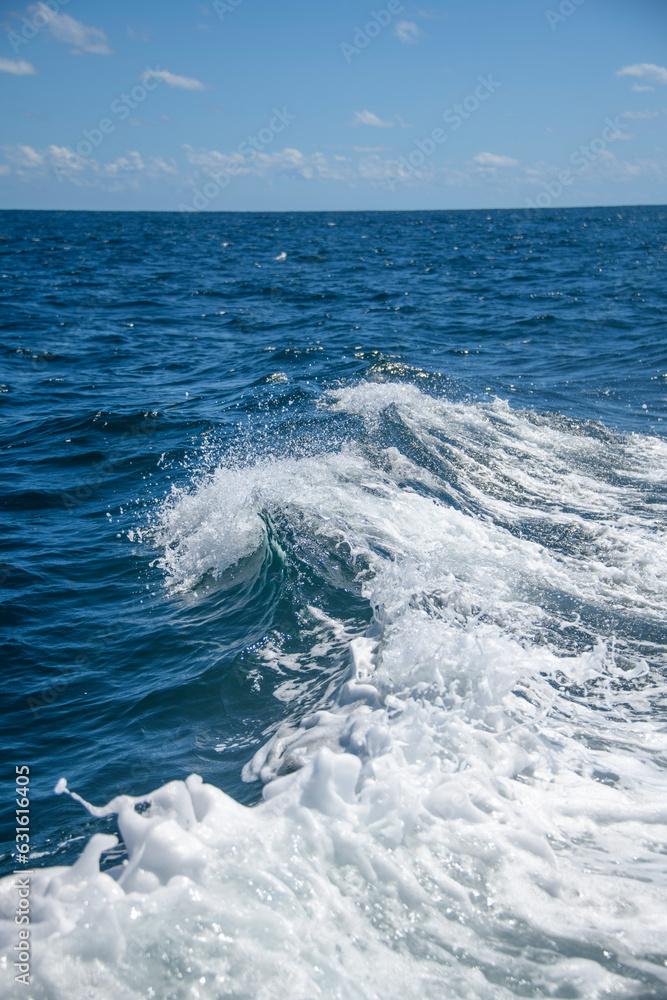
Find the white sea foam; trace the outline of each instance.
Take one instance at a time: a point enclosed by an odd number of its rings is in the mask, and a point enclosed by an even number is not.
[[[100,811],[115,814],[130,859],[123,868],[101,875],[97,860],[115,839],[97,834],[73,868],[45,869],[32,878],[33,998],[42,998],[370,998],[653,997],[667,996],[665,833],[664,618],[667,558],[664,533],[645,497],[667,468],[667,446],[660,440],[610,435],[601,428],[513,411],[506,403],[458,404],[429,397],[411,385],[364,383],[332,393],[322,405],[364,419],[368,442],[311,458],[263,460],[242,469],[221,467],[189,493],[175,494],[163,509],[160,531],[165,576],[175,590],[190,590],[206,574],[221,577],[267,544],[266,523],[289,528],[303,542],[345,557],[373,611],[373,626],[361,635],[323,609],[310,608],[312,644],[296,655],[267,644],[261,652],[268,669],[290,669],[279,696],[286,705],[299,705],[295,666],[333,651],[328,684],[315,710],[287,720],[246,766],[245,778],[265,781],[263,803],[247,809],[195,776],[137,797],[121,796]],[[8,878],[0,886],[3,997],[24,997],[26,988],[12,983],[15,893]],[[387,427],[398,427],[408,447],[386,437]],[[618,636],[602,626],[616,621]]]

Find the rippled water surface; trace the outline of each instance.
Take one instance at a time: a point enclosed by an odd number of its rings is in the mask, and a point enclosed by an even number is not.
[[[189,1000],[220,998],[601,998],[667,998],[667,741],[665,683],[667,624],[667,209],[644,207],[543,212],[212,214],[0,212],[1,299],[0,485],[4,767],[0,897],[0,992],[6,997]],[[14,982],[14,765],[30,767],[31,987]],[[52,794],[61,777],[76,796]]]

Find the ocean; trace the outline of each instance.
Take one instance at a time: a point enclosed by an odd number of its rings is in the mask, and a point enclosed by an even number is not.
[[[667,207],[526,211],[282,213],[1,212],[1,428],[3,800],[0,852],[0,994],[29,1000],[284,1000],[509,1000],[516,997],[667,999],[667,652]]]

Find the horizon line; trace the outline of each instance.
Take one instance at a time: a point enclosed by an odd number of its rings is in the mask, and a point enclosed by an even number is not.
[[[432,212],[489,212],[536,213],[581,210],[606,209],[657,208],[667,208],[667,203],[633,203],[549,206],[545,207],[539,206],[463,208],[350,209],[209,209],[185,211],[177,209],[168,209],[62,208],[0,208],[0,213],[19,212],[105,213],[122,214],[166,214],[193,217],[205,215],[250,214],[364,214]]]

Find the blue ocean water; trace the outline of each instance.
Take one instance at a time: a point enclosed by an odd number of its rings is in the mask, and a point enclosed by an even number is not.
[[[637,997],[667,997],[664,841],[667,818],[665,706],[667,559],[667,207],[542,211],[244,214],[1,212],[1,435],[3,787],[2,875],[17,866],[13,811],[15,765],[30,766],[30,844],[33,869],[33,997]],[[13,880],[0,884],[3,955],[15,944]],[[97,807],[121,795],[103,816],[52,790],[60,778]],[[4,996],[25,996],[3,958]]]

